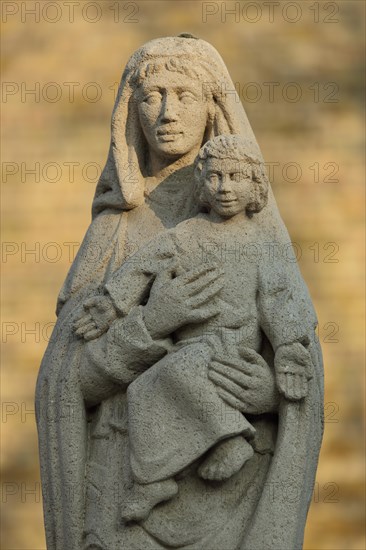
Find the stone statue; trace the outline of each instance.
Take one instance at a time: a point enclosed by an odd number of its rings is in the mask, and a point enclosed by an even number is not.
[[[179,548],[221,550],[301,549],[307,511],[311,499],[322,434],[323,379],[320,347],[315,335],[316,316],[294,257],[289,254],[290,239],[277,209],[265,171],[263,158],[224,64],[212,46],[187,34],[150,41],[132,55],[123,74],[112,118],[112,134],[109,155],[94,197],[92,222],[60,294],[57,308],[58,320],[39,372],[36,398],[47,545],[48,549],[156,549]]]

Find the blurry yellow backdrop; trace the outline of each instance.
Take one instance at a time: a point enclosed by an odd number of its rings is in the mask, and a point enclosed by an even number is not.
[[[90,221],[90,209],[97,176],[105,161],[109,145],[109,125],[117,83],[128,58],[137,47],[155,37],[189,32],[212,43],[224,58],[269,166],[270,177],[281,212],[298,251],[300,268],[308,284],[319,316],[319,334],[324,352],[326,391],[326,427],[314,495],[308,521],[304,547],[308,550],[364,549],[363,528],[363,344],[364,340],[363,243],[363,77],[364,1],[308,2],[233,2],[157,1],[120,2],[106,0],[97,2],[1,2],[2,38],[2,212],[3,216],[2,273],[2,457],[2,549],[7,550],[45,549],[40,492],[37,443],[33,399],[37,371],[51,331],[57,294]]]

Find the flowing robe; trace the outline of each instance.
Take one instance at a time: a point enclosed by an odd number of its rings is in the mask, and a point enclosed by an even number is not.
[[[123,75],[113,115],[111,146],[106,166],[97,187],[93,208],[94,218],[59,296],[57,322],[42,363],[37,383],[36,405],[47,543],[48,550],[79,550],[87,544],[112,550],[119,548],[165,548],[174,547],[248,550],[301,547],[306,516],[311,497],[322,432],[321,416],[323,392],[321,355],[318,342],[313,338],[316,319],[307,290],[295,263],[289,266],[303,311],[314,367],[308,398],[297,404],[282,403],[277,415],[252,418],[262,444],[251,461],[251,466],[216,488],[198,479],[194,471],[187,470],[179,481],[179,492],[176,498],[156,508],[143,524],[124,526],[120,522],[119,503],[123,501],[123,486],[121,472],[128,463],[129,440],[125,422],[123,400],[133,372],[152,365],[166,352],[165,343],[152,341],[137,312],[132,312],[120,321],[126,328],[117,367],[112,356],[101,372],[86,356],[84,343],[74,336],[72,328],[86,298],[98,292],[124,260],[128,250],[137,248],[153,236],[196,213],[189,189],[179,198],[179,188],[163,182],[171,196],[177,195],[177,201],[161,204],[159,188],[144,200],[144,185],[147,178],[145,145],[132,96],[134,88],[133,74],[138,67],[154,59],[181,57],[202,68],[201,80],[206,83],[215,100],[215,116],[204,139],[227,133],[243,135],[258,154],[258,146],[224,64],[215,50],[202,40],[169,37],[152,41],[141,48],[132,56]],[[288,244],[289,238],[270,192],[269,203],[257,219],[268,242]],[[179,184],[191,182],[192,174],[188,167],[181,170],[177,180]],[[137,182],[131,177],[130,166],[137,166]],[[281,490],[273,496],[273,488]],[[85,531],[91,536],[85,540]]]

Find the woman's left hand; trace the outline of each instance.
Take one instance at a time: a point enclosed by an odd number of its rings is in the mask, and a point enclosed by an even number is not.
[[[274,372],[262,357],[252,349],[248,348],[242,348],[240,352],[241,359],[235,364],[223,359],[214,358],[209,367],[208,375],[211,381],[216,385],[218,394],[227,403],[236,409],[246,414],[259,414],[273,412],[277,412],[279,401],[279,394],[275,382]]]

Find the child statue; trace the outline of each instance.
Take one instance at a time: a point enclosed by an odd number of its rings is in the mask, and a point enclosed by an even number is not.
[[[301,312],[296,309],[284,264],[276,260],[265,259],[258,227],[251,223],[252,217],[267,205],[268,183],[263,162],[248,152],[245,140],[237,135],[221,135],[207,142],[201,149],[195,161],[195,174],[197,198],[204,211],[166,231],[143,247],[118,269],[107,282],[100,306],[89,309],[90,313],[76,322],[76,333],[89,341],[109,329],[109,345],[122,336],[114,330],[114,319],[146,303],[153,280],[163,285],[166,279],[187,275],[187,302],[197,291],[198,280],[191,268],[206,263],[206,284],[209,279],[216,292],[217,316],[181,327],[168,339],[166,355],[141,375],[145,382],[140,385],[140,377],[130,384],[127,393],[130,445],[131,486],[121,514],[125,521],[145,519],[155,505],[174,496],[178,486],[173,477],[199,459],[198,475],[205,480],[216,481],[226,480],[238,472],[253,455],[255,430],[247,418],[222,397],[211,379],[215,373],[208,374],[208,366],[217,360],[222,364],[236,364],[243,358],[250,362],[251,352],[262,353],[266,341],[271,344],[275,353],[274,362],[278,390],[287,400],[296,401],[307,396],[308,380],[312,378],[307,336],[302,333]],[[288,318],[289,330],[283,330],[283,316]],[[153,326],[154,321],[145,314],[146,325]],[[276,319],[281,310],[281,323]],[[253,256],[253,249],[261,253]]]

